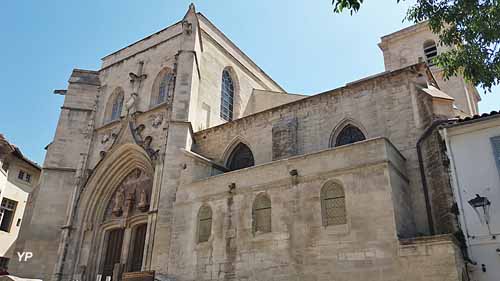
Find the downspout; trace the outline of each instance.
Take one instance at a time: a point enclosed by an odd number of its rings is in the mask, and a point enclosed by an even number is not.
[[[418,158],[421,179],[424,196],[425,200],[425,204],[429,229],[431,235],[435,235],[434,221],[432,214],[432,207],[430,201],[429,190],[425,173],[425,169],[423,161],[422,151],[421,147],[424,140],[428,138],[437,127],[448,122],[456,120],[456,118],[451,119],[441,119],[433,121],[429,127],[425,130],[418,140],[416,146]]]

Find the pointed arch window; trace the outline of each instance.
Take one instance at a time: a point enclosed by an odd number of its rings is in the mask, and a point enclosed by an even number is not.
[[[119,119],[120,118],[123,106],[124,99],[124,95],[122,90],[116,90],[111,97],[111,104],[109,107],[108,112],[108,121],[114,121]]]
[[[253,233],[256,234],[263,233],[267,233],[271,232],[271,201],[267,195],[263,194],[258,195],[254,201],[252,210],[253,224]]]
[[[322,214],[323,226],[335,225],[342,225],[347,223],[346,212],[345,199],[345,195],[343,187],[339,184],[331,181],[325,184],[321,190],[320,198],[321,202]]]
[[[168,72],[163,75],[163,76],[160,82],[156,99],[154,102],[155,105],[160,104],[167,101],[170,97],[172,94],[174,86],[174,77],[173,73],[169,72]]]
[[[150,102],[150,108],[155,106],[169,101],[173,95],[175,84],[175,77],[174,73],[172,69],[167,67],[162,70],[157,75],[153,84],[152,92]]]
[[[221,118],[227,121],[232,121],[233,119],[234,94],[235,89],[233,80],[228,70],[224,70],[222,74],[221,98],[220,114]]]
[[[362,131],[358,128],[354,126],[349,124],[343,128],[337,136],[335,140],[335,147],[350,144],[361,141],[365,140],[366,138]]]
[[[237,170],[253,166],[255,165],[253,154],[249,147],[243,143],[239,143],[235,148],[229,157],[227,166],[231,172],[232,171]]]
[[[210,207],[205,205],[201,207],[200,208],[198,214],[198,224],[197,228],[198,236],[197,234],[198,241],[199,243],[208,241],[211,235],[212,221],[212,211]]]
[[[429,66],[433,66],[435,64],[434,62],[434,58],[437,57],[438,53],[437,48],[435,41],[431,40],[429,40],[424,43],[423,48],[426,59],[427,62]]]

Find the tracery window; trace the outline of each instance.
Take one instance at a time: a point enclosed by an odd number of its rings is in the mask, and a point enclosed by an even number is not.
[[[249,147],[243,143],[239,143],[235,148],[231,154],[229,158],[227,167],[228,167],[230,171],[232,171],[254,166],[254,159],[253,154]]]
[[[345,195],[344,190],[341,185],[331,181],[325,184],[321,190],[320,198],[321,202],[322,214],[323,226],[335,225],[341,225],[347,223],[346,212],[345,199]]]
[[[232,121],[233,119],[234,92],[235,90],[234,83],[228,70],[224,70],[222,74],[221,98],[220,114],[221,118],[227,121]]]
[[[352,125],[346,125],[340,132],[337,136],[335,142],[335,146],[340,146],[349,144],[364,140],[366,139],[362,131],[358,128]]]
[[[271,232],[271,201],[267,195],[263,194],[257,196],[254,202],[252,210],[253,224],[253,230],[254,234],[265,233]]]
[[[198,214],[198,224],[197,228],[198,234],[198,242],[204,242],[208,241],[211,235],[212,219],[212,212],[210,207],[205,205],[201,207],[200,208]]]
[[[119,119],[120,117],[123,106],[124,98],[123,91],[119,90],[116,90],[111,97],[111,106],[109,114],[108,121],[114,121]]]
[[[165,74],[164,74],[161,81],[160,81],[157,98],[156,97],[155,105],[160,104],[166,101],[172,94],[174,86],[174,78],[173,73],[169,72]]]
[[[438,55],[437,48],[435,41],[431,40],[429,40],[424,43],[423,47],[426,60],[429,66],[433,66],[435,64],[434,62],[434,58]]]

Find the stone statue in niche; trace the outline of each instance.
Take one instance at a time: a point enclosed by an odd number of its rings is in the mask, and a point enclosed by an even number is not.
[[[139,201],[137,206],[140,211],[145,212],[149,209],[149,203],[148,203],[146,191],[145,191],[143,187],[140,192]]]
[[[120,217],[123,213],[123,207],[122,209],[124,202],[124,192],[125,192],[123,187],[121,187],[117,193],[114,198],[114,202],[113,213],[116,217]]]

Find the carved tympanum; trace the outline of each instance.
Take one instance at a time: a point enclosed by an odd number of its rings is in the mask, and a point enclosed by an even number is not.
[[[149,200],[152,188],[152,179],[150,175],[139,169],[135,169],[123,180],[116,190],[108,204],[104,221],[119,218],[125,218],[148,211],[150,202]]]

